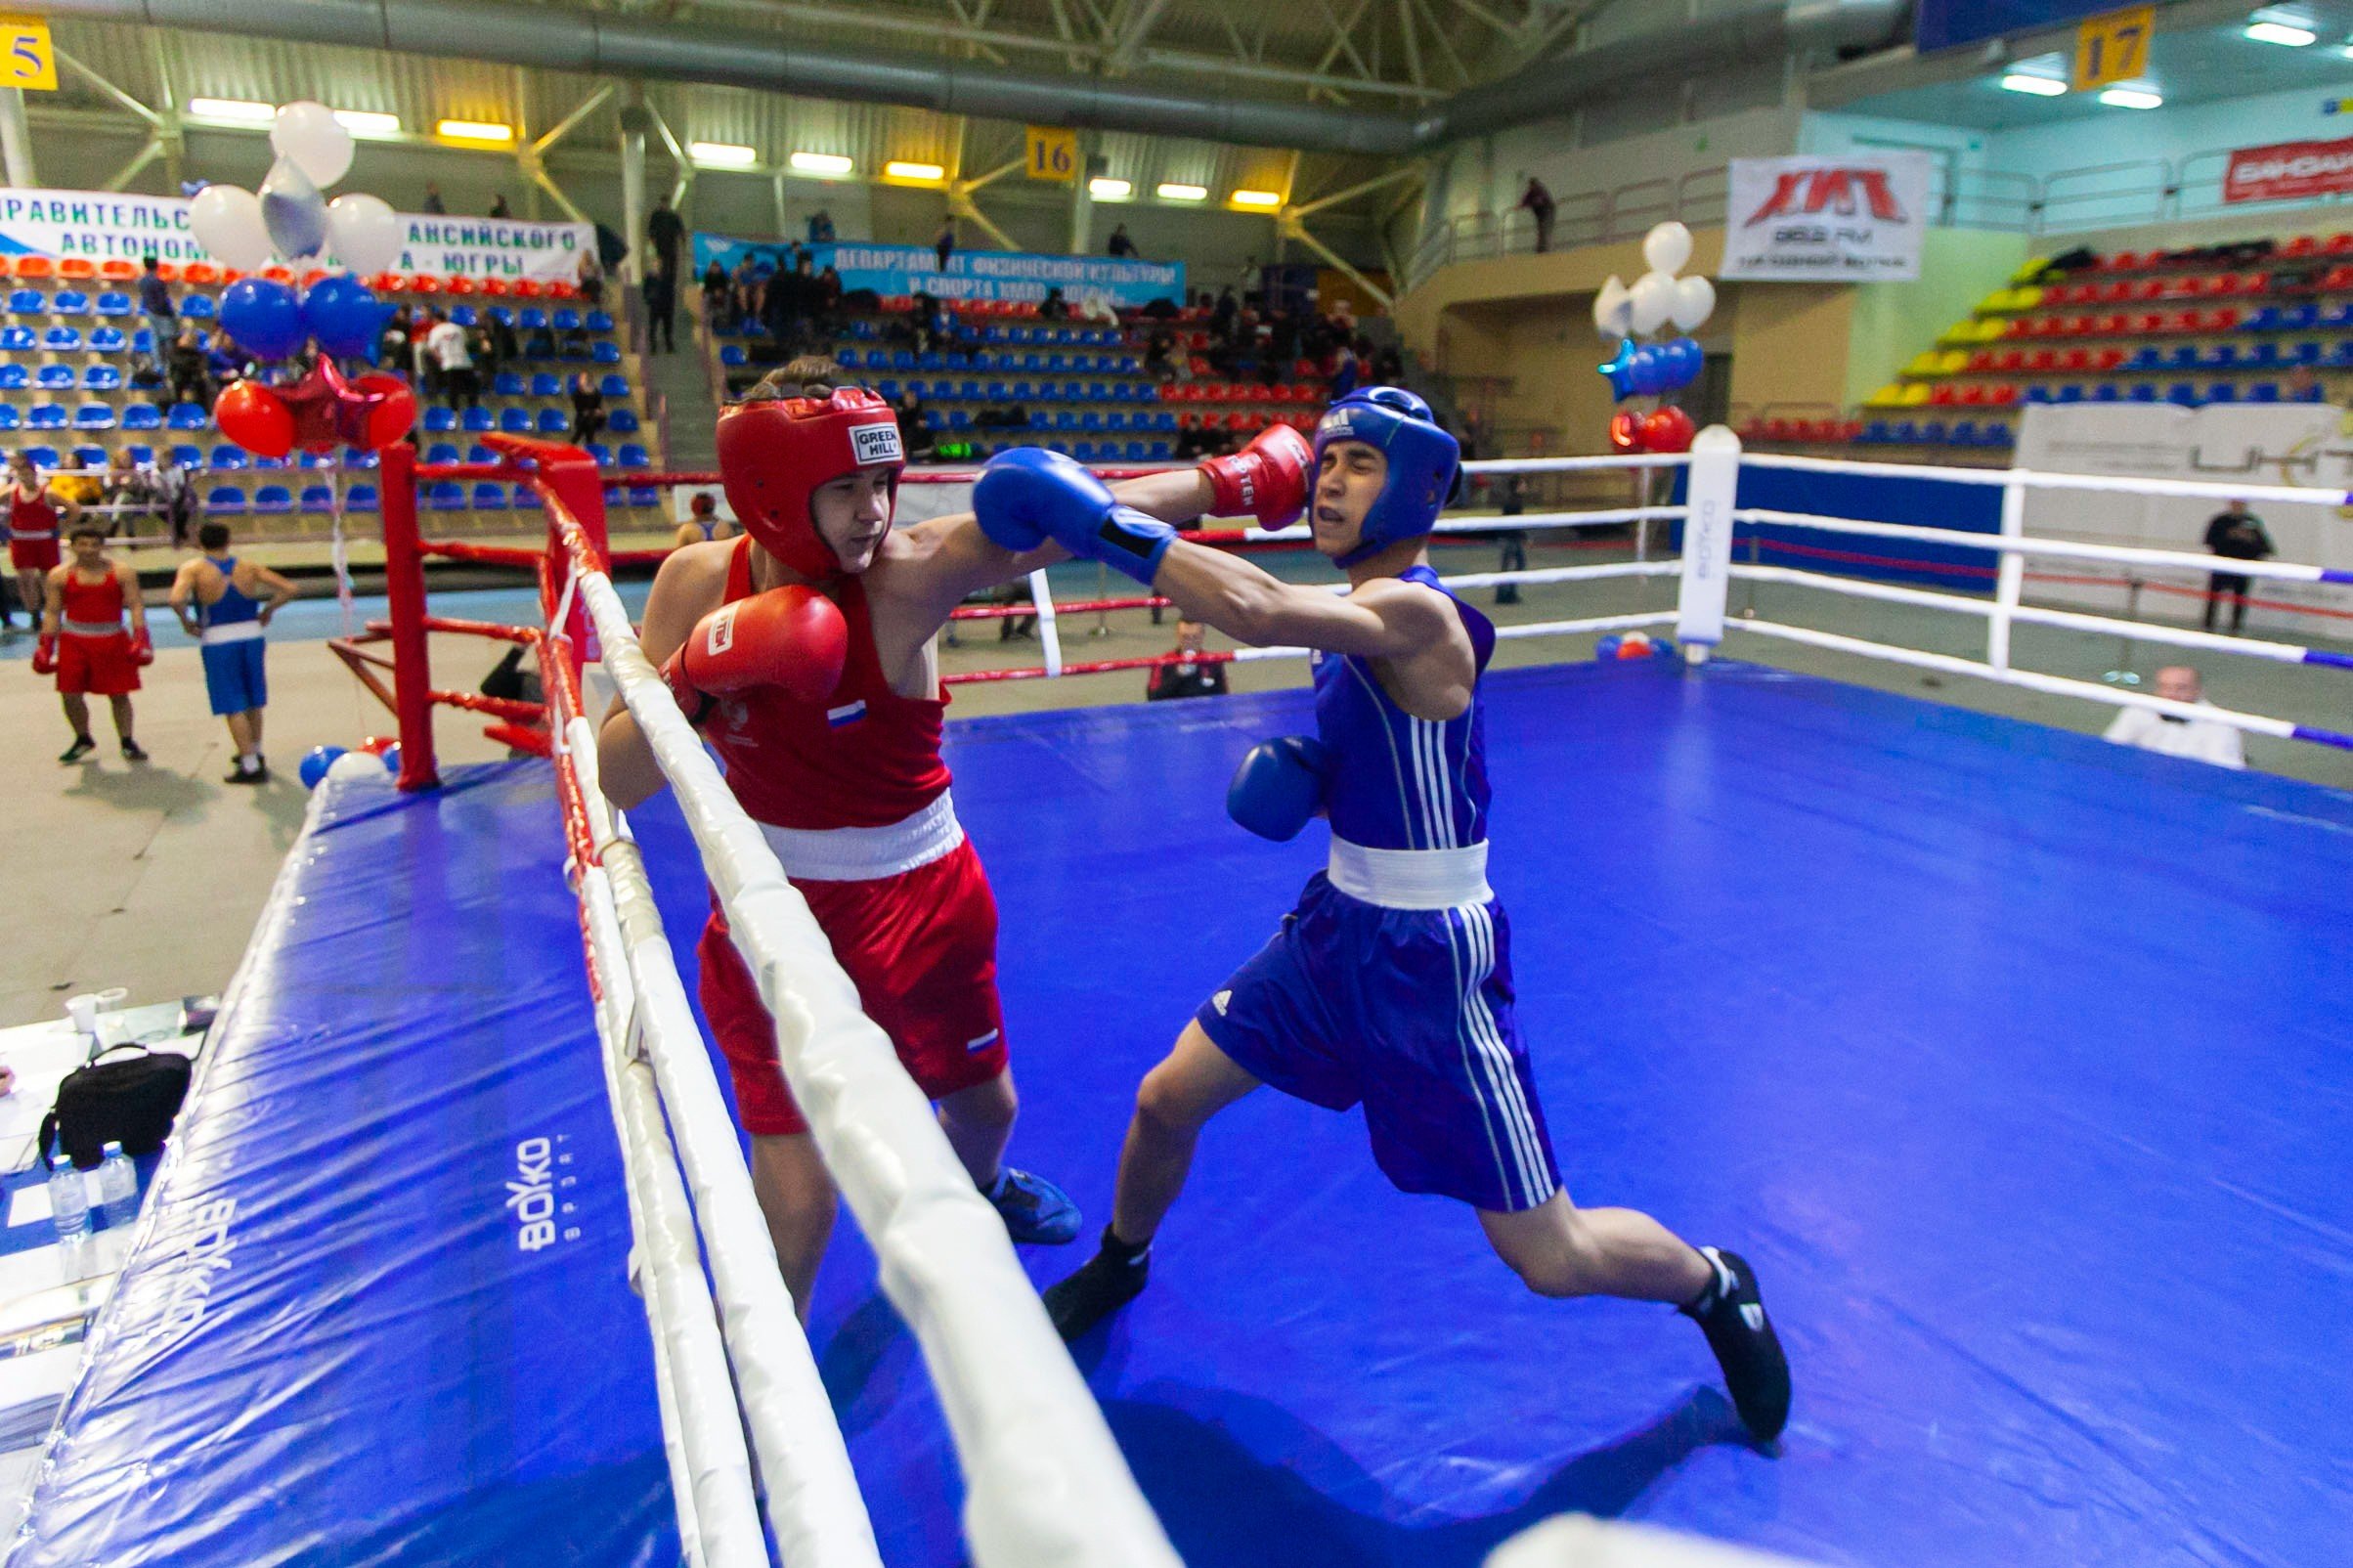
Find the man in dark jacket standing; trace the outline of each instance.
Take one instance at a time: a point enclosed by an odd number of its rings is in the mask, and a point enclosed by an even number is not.
[[[2278,553],[2261,520],[2250,513],[2246,501],[2233,500],[2224,511],[2210,519],[2204,534],[2204,544],[2211,552],[2226,559],[2259,561]],[[2216,631],[2217,611],[2227,595],[2231,608],[2231,633],[2243,632],[2252,580],[2245,574],[2217,571],[2211,574],[2203,624],[2207,632]]]

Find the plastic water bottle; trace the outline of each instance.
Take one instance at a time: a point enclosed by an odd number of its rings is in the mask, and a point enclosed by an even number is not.
[[[99,1177],[102,1210],[109,1229],[127,1229],[136,1218],[139,1205],[137,1176],[133,1164],[118,1143],[109,1142],[105,1147]]]
[[[88,1235],[91,1230],[89,1203],[83,1174],[66,1155],[59,1154],[51,1158],[48,1185],[55,1228],[61,1240],[70,1243]]]

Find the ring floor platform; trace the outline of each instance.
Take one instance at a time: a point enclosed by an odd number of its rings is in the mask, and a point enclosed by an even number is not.
[[[2353,1322],[2353,1056],[2341,1019],[2353,968],[2353,797],[1761,668],[1721,661],[1695,675],[1659,663],[1508,671],[1489,682],[1496,887],[1513,916],[1521,1014],[1571,1195],[1635,1205],[1755,1261],[1796,1371],[1794,1421],[1772,1455],[1742,1442],[1699,1334],[1662,1307],[1539,1301],[1519,1287],[1459,1206],[1390,1191],[1365,1150],[1361,1122],[1261,1092],[1211,1125],[1142,1298],[1075,1349],[1150,1499],[1193,1565],[1462,1565],[1552,1511],[1625,1516],[1842,1565],[2310,1564],[2329,1560],[2353,1502],[2353,1441],[2337,1387]],[[296,853],[295,893],[215,1054],[8,1564],[436,1562],[675,1560],[641,1316],[623,1280],[624,1220],[545,768],[507,763],[409,801],[370,788],[331,802]],[[980,719],[950,728],[959,810],[998,887],[1008,1030],[1024,1107],[1011,1158],[1065,1183],[1100,1223],[1133,1087],[1202,997],[1264,939],[1322,853],[1320,832],[1269,847],[1223,819],[1226,774],[1254,740],[1312,723],[1304,692]],[[846,1223],[814,1301],[812,1336],[891,1564],[958,1564],[959,1478],[925,1372]],[[527,1138],[566,1139],[580,1240],[524,1254],[506,1196]],[[660,806],[637,814],[675,946],[688,970],[705,893],[683,828]],[[226,1259],[188,1324],[188,1277],[215,1218]],[[1076,1247],[1028,1252],[1041,1284],[1081,1260]]]

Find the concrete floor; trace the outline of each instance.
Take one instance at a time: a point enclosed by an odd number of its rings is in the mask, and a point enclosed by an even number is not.
[[[153,759],[141,766],[121,762],[102,712],[97,757],[68,768],[53,760],[69,738],[48,680],[30,678],[22,641],[0,654],[0,794],[13,807],[0,824],[0,855],[13,870],[0,900],[0,1026],[51,1017],[69,993],[109,985],[127,985],[135,1004],[219,989],[232,972],[305,806],[293,768],[306,748],[390,730],[389,719],[318,640],[283,640],[272,650],[268,751],[282,776],[260,789],[223,784],[231,758],[224,727],[207,714],[196,651],[164,645],[138,700],[138,732]],[[2076,730],[2101,729],[2113,709],[1737,634],[1724,654]],[[1982,655],[1983,622],[1787,587],[1733,587],[1734,611],[1936,651]],[[2353,730],[2353,678],[2338,671],[2200,656],[2216,703]],[[2122,667],[2148,674],[2178,655],[2157,646],[2022,626],[2016,643],[2020,666],[2093,680]],[[1138,672],[1048,681],[1001,682],[956,688],[956,716],[1141,700],[1145,675]],[[1498,618],[1516,622],[1673,608],[1672,578],[1533,588]],[[1174,630],[1134,613],[1063,620],[1068,659],[1123,658],[1166,651]],[[2251,736],[2245,744],[2250,765],[2353,791],[2353,754]],[[999,643],[994,623],[967,623],[943,662],[952,671],[1037,663],[1034,642]],[[495,659],[479,642],[435,638],[436,682],[470,686]],[[449,762],[492,759],[504,753],[479,735],[479,721],[445,714],[438,724],[439,750]],[[1504,642],[1499,662],[1509,665],[1590,657],[1590,637]],[[1233,666],[1234,688],[1252,691],[1305,682],[1303,660]],[[1492,552],[1467,546],[1441,552],[1442,572],[1493,570]],[[1057,598],[1094,597],[1095,569],[1059,569]],[[1537,550],[1532,566],[1613,558],[1613,551]],[[453,596],[447,614],[493,613]]]

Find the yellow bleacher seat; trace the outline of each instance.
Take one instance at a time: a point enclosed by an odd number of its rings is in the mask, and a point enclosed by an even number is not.
[[[1925,405],[1931,401],[1932,389],[1924,385],[1915,383],[1902,388],[1899,404],[1904,407],[1913,407]]]
[[[1941,367],[1941,358],[1935,350],[1924,350],[1913,357],[1904,368],[1902,374],[1914,376],[1933,376],[1945,373]]]
[[[1898,407],[1903,404],[1906,388],[1898,383],[1889,383],[1876,390],[1865,401],[1867,407]]]
[[[1966,370],[1970,355],[1965,351],[1955,349],[1947,352],[1939,357],[1939,373],[1948,375],[1960,373]]]

